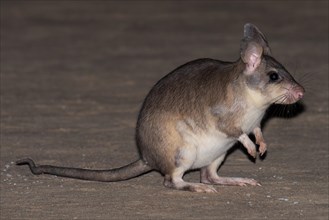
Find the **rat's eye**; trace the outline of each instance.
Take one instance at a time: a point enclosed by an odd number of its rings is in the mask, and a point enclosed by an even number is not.
[[[280,76],[278,75],[279,74],[273,71],[272,71],[270,72],[269,73],[269,77],[271,82],[277,82],[280,78]]]

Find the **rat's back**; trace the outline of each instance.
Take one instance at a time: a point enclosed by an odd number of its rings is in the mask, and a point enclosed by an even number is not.
[[[176,112],[184,115],[191,111],[212,103],[225,95],[225,89],[228,83],[232,78],[237,77],[237,74],[231,74],[229,70],[233,68],[232,62],[224,62],[217,60],[206,58],[191,61],[177,68],[165,76],[157,82],[146,97],[141,110],[140,115],[142,117],[146,114],[151,114],[155,111],[168,112]]]

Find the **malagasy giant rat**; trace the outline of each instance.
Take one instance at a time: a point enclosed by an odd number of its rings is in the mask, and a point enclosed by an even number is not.
[[[251,179],[222,177],[218,176],[217,171],[229,149],[239,140],[251,155],[256,158],[256,145],[249,139],[248,134],[254,133],[261,155],[267,150],[260,127],[260,123],[268,107],[272,104],[293,104],[302,98],[305,92],[303,87],[299,85],[284,67],[272,56],[267,40],[257,27],[249,23],[244,26],[244,36],[241,42],[239,59],[235,62],[227,62],[211,59],[198,59],[187,63],[177,68],[157,82],[146,97],[139,114],[136,129],[136,141],[140,154],[140,159],[128,165],[119,168],[107,170],[93,170],[45,165],[36,166],[32,159],[24,159],[17,161],[17,165],[28,164],[33,174],[48,174],[79,179],[110,182],[126,180],[135,177],[152,170],[156,170],[164,174],[164,185],[171,188],[199,192],[217,192],[210,184],[239,185],[260,185],[257,181]],[[201,169],[201,183],[190,183],[183,180],[184,173],[192,169]]]

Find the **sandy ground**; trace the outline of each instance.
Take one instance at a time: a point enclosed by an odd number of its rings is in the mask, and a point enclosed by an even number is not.
[[[271,2],[255,1],[207,2],[185,1],[177,2],[125,1],[121,2],[107,1],[1,1],[1,205],[1,219],[328,219],[328,1],[287,1]],[[253,22],[267,35],[274,55],[303,83],[307,91],[300,114],[287,118],[273,117],[266,123],[264,134],[269,146],[267,157],[263,160],[251,161],[242,149],[234,149],[218,173],[223,176],[251,177],[260,181],[263,187],[231,187],[217,186],[218,194],[199,194],[168,189],[162,186],[163,177],[156,171],[128,181],[115,183],[103,183],[66,179],[53,176],[33,176],[27,167],[18,167],[13,164],[18,159],[28,156],[40,163],[98,169],[122,166],[136,159],[138,155],[134,142],[134,130],[136,119],[144,97],[155,82],[177,66],[195,58],[208,57],[225,60],[237,60],[243,25],[247,22]],[[199,182],[199,171],[187,173],[185,180]]]

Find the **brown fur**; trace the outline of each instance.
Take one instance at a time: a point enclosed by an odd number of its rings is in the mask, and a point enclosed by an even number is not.
[[[262,118],[268,106],[274,103],[280,103],[289,104],[297,101],[303,96],[304,90],[293,78],[284,67],[271,56],[271,52],[264,35],[254,25],[246,24],[244,30],[244,37],[241,42],[240,58],[235,62],[227,62],[211,59],[200,59],[189,62],[179,67],[161,79],[151,90],[145,99],[138,118],[136,129],[136,142],[141,156],[140,160],[121,168],[102,171],[85,170],[81,169],[56,167],[46,165],[36,166],[32,160],[28,159],[19,161],[18,164],[28,164],[34,174],[44,173],[82,179],[105,181],[117,181],[131,178],[152,170],[158,170],[165,176],[164,185],[176,189],[200,192],[216,192],[214,188],[204,184],[259,185],[255,180],[239,178],[224,178],[218,176],[217,170],[225,157],[227,151],[236,141],[240,141],[247,149],[250,155],[256,157],[256,146],[249,138],[248,133],[256,132],[256,143],[261,145],[261,155],[266,151],[266,145],[259,127]],[[201,183],[188,183],[183,180],[184,174],[187,170],[201,168]]]

